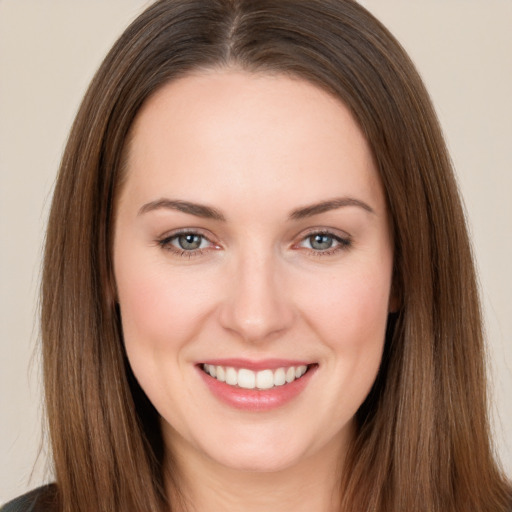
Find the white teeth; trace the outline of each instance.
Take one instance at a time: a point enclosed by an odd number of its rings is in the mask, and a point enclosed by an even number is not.
[[[307,368],[306,366],[300,366],[296,368],[295,373],[295,377],[298,378],[299,378],[306,372]]]
[[[286,376],[284,368],[280,368],[274,372],[274,385],[276,386],[280,386],[285,384],[286,380]]]
[[[272,370],[265,370],[257,372],[256,377],[256,387],[259,389],[271,389],[274,385],[274,375]]]
[[[221,366],[217,366],[216,369],[216,378],[221,382],[225,382],[226,378],[226,376],[224,368]]]
[[[230,385],[236,386],[238,383],[238,378],[237,371],[233,368],[230,367],[226,369],[226,378],[225,382]]]
[[[254,372],[250,370],[246,369],[240,369],[238,372],[238,377],[237,379],[239,387],[247,389],[254,389],[256,382],[256,376]]]
[[[307,370],[307,366],[303,365],[295,367],[281,368],[274,370],[268,369],[255,372],[251,370],[243,368],[237,370],[232,367],[227,367],[204,364],[203,367],[204,371],[221,382],[225,382],[232,386],[238,386],[245,389],[254,389],[265,390],[270,389],[276,386],[281,386],[290,383],[304,375]]]

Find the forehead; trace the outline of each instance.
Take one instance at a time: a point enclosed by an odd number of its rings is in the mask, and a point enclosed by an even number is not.
[[[335,187],[337,194],[352,194],[381,196],[380,183],[367,142],[348,109],[336,98],[306,81],[283,75],[257,74],[233,70],[215,70],[192,74],[166,84],[145,103],[134,122],[128,153],[127,188],[135,189],[140,197],[158,193],[184,196],[188,199],[217,203],[235,194],[241,201],[273,198],[284,204],[288,196],[306,203],[322,199]]]

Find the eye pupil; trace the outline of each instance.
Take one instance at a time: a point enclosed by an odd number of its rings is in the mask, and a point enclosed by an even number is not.
[[[203,239],[200,235],[192,234],[185,234],[178,237],[178,243],[181,249],[186,250],[194,250],[199,248]]]
[[[331,248],[333,244],[333,237],[326,235],[320,234],[316,234],[310,237],[310,243],[312,248],[316,250],[325,250]]]

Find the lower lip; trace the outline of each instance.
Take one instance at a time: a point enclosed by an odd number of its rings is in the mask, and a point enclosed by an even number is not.
[[[266,390],[250,389],[245,389],[229,385],[210,376],[199,367],[198,370],[203,380],[214,396],[224,403],[232,407],[243,410],[256,412],[272,410],[283,406],[301,394],[309,382],[318,367],[314,365],[301,377],[289,383]]]

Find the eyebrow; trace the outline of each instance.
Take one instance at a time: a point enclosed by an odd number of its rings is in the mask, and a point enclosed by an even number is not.
[[[347,197],[337,198],[321,202],[293,210],[290,215],[290,220],[299,220],[343,207],[352,206],[358,207],[372,214],[375,214],[374,209],[366,203],[358,199]]]
[[[225,216],[218,210],[212,207],[196,203],[180,200],[175,200],[163,198],[145,204],[139,209],[138,216],[159,209],[169,209],[178,211],[199,217],[221,221],[226,221]],[[299,220],[344,207],[351,206],[359,207],[372,214],[375,214],[374,209],[364,202],[354,198],[344,197],[329,200],[298,208],[292,211],[288,217],[292,220]]]
[[[138,216],[158,209],[169,209],[178,211],[199,217],[221,221],[225,221],[226,220],[223,214],[216,209],[208,206],[181,200],[173,200],[163,198],[165,199],[159,199],[145,204],[139,209]]]

